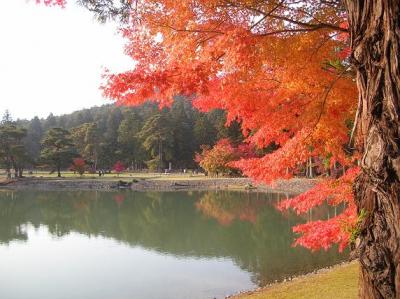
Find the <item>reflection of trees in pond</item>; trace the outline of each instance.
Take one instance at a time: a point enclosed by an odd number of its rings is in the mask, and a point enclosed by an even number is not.
[[[254,224],[256,223],[258,211],[265,205],[271,205],[271,203],[263,199],[253,197],[248,193],[238,193],[238,196],[232,197],[232,193],[223,191],[217,192],[209,192],[204,194],[196,204],[196,208],[208,217],[216,219],[218,223],[224,226],[230,226],[234,220],[248,221]]]
[[[291,226],[303,220],[289,213],[284,217],[273,207],[273,203],[279,199],[279,195],[270,195],[251,193],[227,192],[172,192],[162,193],[152,192],[148,193],[128,192],[81,192],[15,192],[13,200],[8,193],[0,194],[0,241],[7,242],[18,239],[18,229],[26,223],[32,223],[35,227],[46,226],[52,235],[63,236],[73,231],[89,236],[101,236],[114,239],[132,246],[138,246],[178,256],[205,257],[224,257],[232,259],[242,268],[253,273],[254,280],[261,284],[337,262],[341,257],[335,252],[313,254],[302,248],[292,248],[293,237]],[[218,217],[204,217],[202,203],[216,207],[222,215],[225,209],[235,217],[228,226],[220,225]],[[125,198],[121,201],[115,199],[119,197]]]
[[[27,240],[27,235],[23,228],[24,224],[24,218],[17,217],[26,213],[27,211],[22,212],[24,213],[16,213],[21,208],[18,204],[14,199],[14,194],[10,192],[0,192],[0,198],[5,200],[0,200],[0,244],[6,243],[7,244],[13,240]],[[30,208],[25,206],[25,210]]]
[[[113,196],[115,202],[120,206],[123,202],[125,200],[125,196],[122,194],[117,194]]]

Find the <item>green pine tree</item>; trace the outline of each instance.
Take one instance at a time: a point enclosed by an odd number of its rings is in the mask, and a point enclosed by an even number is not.
[[[51,128],[46,134],[42,142],[42,148],[40,160],[41,160],[42,164],[51,166],[53,169],[57,171],[58,177],[61,177],[61,168],[65,167],[71,164],[73,158],[79,156],[71,138],[70,132],[61,128]]]

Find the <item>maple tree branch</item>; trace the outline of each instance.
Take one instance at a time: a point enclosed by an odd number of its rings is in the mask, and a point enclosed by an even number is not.
[[[317,122],[314,127],[317,125],[322,117],[327,100],[330,93],[336,83],[337,82],[340,80],[347,71],[347,68],[340,73],[338,75],[331,83],[326,90],[321,109]]]
[[[197,45],[203,44],[208,41],[220,35],[221,34],[216,34],[209,36],[203,39],[199,39],[197,42]]]
[[[343,32],[348,32],[348,30],[337,25],[323,22],[318,20],[313,16],[309,16],[318,22],[316,23],[309,23],[301,21],[295,20],[286,16],[282,15],[273,14],[279,7],[283,7],[284,0],[280,2],[273,8],[268,12],[262,10],[248,5],[239,5],[229,0],[224,1],[232,7],[240,8],[241,7],[254,12],[263,16],[258,22],[250,27],[250,30],[263,21],[268,18],[280,20],[285,21],[291,24],[303,27],[304,28],[291,28],[273,31],[258,35],[264,36],[277,34],[281,33],[292,32],[301,32],[314,31],[322,29],[328,29]]]
[[[281,0],[280,2],[267,13],[263,13],[263,17],[258,21],[250,27],[250,30],[254,29],[256,26],[262,22],[271,15],[274,11],[280,7],[281,7],[285,0]]]
[[[294,20],[284,16],[272,15],[270,15],[271,18],[275,18],[276,19],[281,20],[300,26],[313,29],[313,28],[318,29],[324,29],[324,28],[329,29],[336,30],[334,31],[348,32],[348,30],[339,26],[327,23],[321,22],[314,24],[316,23],[308,23]]]
[[[338,75],[329,85],[325,91],[325,94],[321,105],[321,109],[318,117],[316,122],[313,126],[312,130],[310,132],[304,139],[305,140],[309,138],[312,134],[315,129],[319,123],[321,119],[324,112],[326,103],[329,95],[334,86],[343,76],[347,71],[347,68],[338,74]]]
[[[292,33],[305,32],[309,32],[316,31],[322,29],[324,29],[324,27],[316,27],[312,28],[307,28],[291,29],[287,29],[272,31],[260,34],[254,34],[257,36],[263,37],[268,36],[285,33]]]
[[[174,28],[173,26],[165,24],[156,24],[160,27],[168,28],[174,31],[179,32],[197,33],[213,33],[218,35],[220,34],[224,34],[224,32],[215,30],[211,30],[195,29],[182,29]]]
[[[215,61],[219,61],[220,59],[226,55],[225,51],[224,53],[220,54],[219,56],[215,58]]]
[[[115,4],[113,0],[77,0],[77,3],[95,14],[98,20],[102,22],[105,22],[110,19],[117,19],[123,23],[127,22],[129,18],[130,12],[133,8],[133,1],[129,0],[120,0],[118,5]],[[137,0],[135,2],[135,7],[137,7]]]
[[[219,35],[221,34],[218,33],[213,35],[212,35],[202,39],[200,38],[196,41],[197,45],[203,44],[204,43],[210,40]],[[225,21],[226,20],[221,20],[214,28],[213,30],[215,30],[221,26]]]
[[[312,58],[326,43],[338,35],[340,33],[337,33],[333,35],[328,35],[327,38],[326,38],[320,42],[320,43],[311,53],[310,58]]]

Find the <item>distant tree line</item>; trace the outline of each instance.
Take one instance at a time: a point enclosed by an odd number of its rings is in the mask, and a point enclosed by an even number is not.
[[[22,177],[24,169],[30,169],[39,167],[60,173],[62,169],[68,168],[72,163],[73,159],[79,157],[84,159],[90,170],[110,169],[119,161],[132,170],[149,169],[155,171],[161,171],[172,166],[173,169],[198,168],[194,160],[196,153],[200,151],[202,145],[213,146],[219,139],[228,138],[233,142],[240,143],[243,139],[239,124],[234,121],[229,127],[225,126],[226,120],[225,113],[221,110],[214,110],[208,113],[203,113],[193,108],[191,103],[178,96],[170,108],[159,109],[156,105],[149,103],[136,107],[120,107],[112,105],[106,105],[78,111],[60,116],[49,115],[45,120],[36,117],[31,120],[13,120],[7,111],[0,122],[0,167],[5,169],[9,177],[13,174],[18,177]]]

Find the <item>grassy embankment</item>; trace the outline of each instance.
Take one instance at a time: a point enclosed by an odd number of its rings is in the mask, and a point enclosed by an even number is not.
[[[340,299],[356,299],[358,291],[358,262],[351,262],[351,263],[333,268],[329,270],[324,270],[321,272],[300,277],[292,281],[275,284],[262,290],[249,293],[233,297],[231,299]]]

